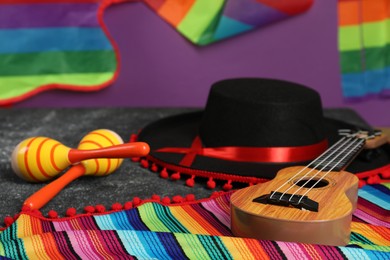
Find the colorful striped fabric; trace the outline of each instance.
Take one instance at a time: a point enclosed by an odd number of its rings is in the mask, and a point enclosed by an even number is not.
[[[0,105],[5,105],[17,102],[43,91],[54,88],[79,91],[94,91],[106,87],[115,80],[118,73],[119,61],[118,52],[114,41],[110,37],[103,21],[103,13],[108,6],[121,2],[129,2],[133,0],[0,0]],[[194,44],[204,45],[304,12],[311,6],[313,0],[277,1],[267,0],[142,0]]]
[[[373,95],[386,96],[390,96],[390,52],[388,52],[390,44],[390,36],[389,32],[390,26],[390,0],[338,0],[339,26],[339,48],[342,78],[342,85],[343,93],[346,98],[358,99]]]
[[[0,0],[0,105],[16,102],[42,91],[55,88],[82,91],[88,91],[97,90],[107,86],[115,79],[117,67],[117,59],[113,42],[107,38],[107,32],[102,19],[102,13],[106,6],[101,0],[82,0],[76,1],[54,0]]]
[[[390,220],[389,216],[390,184],[366,186],[359,190],[358,206],[353,218],[351,240],[348,246],[342,247],[314,245],[274,241],[265,241],[245,238],[233,237],[230,228],[230,213],[229,200],[231,193],[224,193],[209,199],[170,205],[163,205],[156,201],[148,201],[132,209],[92,215],[81,215],[74,217],[58,219],[48,219],[27,213],[21,214],[17,220],[0,234],[0,255],[16,259],[102,259],[247,259],[390,259]]]
[[[309,9],[314,0],[303,0],[285,1],[263,0],[187,0],[183,1],[173,0],[143,0],[160,16],[178,30],[184,36],[192,42],[201,45],[209,44],[268,24],[277,21],[299,14]]]

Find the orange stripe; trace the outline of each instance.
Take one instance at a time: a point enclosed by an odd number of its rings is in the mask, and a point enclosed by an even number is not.
[[[28,161],[29,147],[30,147],[32,143],[37,137],[36,137],[32,139],[31,140],[27,145],[26,147],[26,151],[24,155],[24,161],[27,172],[32,179],[39,182],[39,181],[32,173],[29,167]]]
[[[158,11],[158,15],[159,14],[168,22],[174,26],[177,27],[189,11],[194,3],[196,1],[194,0],[183,0],[179,1],[175,0],[166,0],[166,2],[162,5]]]
[[[369,225],[368,226],[385,240],[388,241],[390,241],[390,234],[389,229],[381,226]]]
[[[251,251],[249,249],[248,251],[248,246],[246,242],[242,240],[237,238],[232,238],[231,240],[235,248],[240,254],[243,258],[244,259],[255,258]],[[263,259],[262,257],[261,259]]]
[[[342,26],[352,25],[356,25],[360,23],[360,5],[358,1],[354,1],[348,0],[350,1],[339,1],[338,6],[339,25]]]
[[[54,145],[51,150],[50,155],[50,161],[55,170],[59,171],[59,172],[63,170],[59,168],[56,164],[54,158],[55,150],[60,144],[58,143]]]
[[[99,148],[103,148],[104,147],[100,144],[94,141],[90,140],[86,140],[81,142],[80,141],[79,146],[82,144],[84,144],[88,143],[93,144],[99,147]]]
[[[62,255],[59,251],[55,242],[55,240],[53,234],[49,233],[45,233],[41,235],[41,236],[44,246],[46,252],[50,259],[62,259],[63,256]]]
[[[115,145],[115,143],[113,143],[113,142],[110,138],[103,134],[99,132],[92,132],[89,134],[87,135],[91,135],[95,134],[93,135],[98,135],[104,138],[112,144],[110,145]]]
[[[96,170],[93,174],[93,175],[97,175],[99,173],[99,169],[100,167],[98,159],[94,159],[96,164]]]
[[[37,151],[36,157],[37,165],[42,175],[49,179],[52,177],[48,175],[43,168],[41,162],[41,158],[40,160],[42,146],[43,146],[45,142],[49,140],[49,138],[45,138],[39,145]]]
[[[366,22],[372,22],[384,20],[389,18],[389,5],[388,0],[374,0],[376,1],[370,0],[363,0],[362,3],[362,7],[363,13],[362,11],[363,21]]]
[[[29,223],[31,223],[33,235],[39,234],[43,233],[42,224],[41,226],[41,221],[39,219],[35,218],[33,218],[29,217]]]
[[[107,158],[107,168],[104,174],[104,175],[108,175],[109,173],[109,172],[111,165],[111,159]]]
[[[338,5],[339,23],[340,26],[346,26],[357,25],[363,23],[381,21],[390,18],[390,6],[387,0],[365,0],[361,1],[357,0],[345,0],[343,1],[339,1]]]
[[[208,222],[196,211],[190,206],[192,205],[183,205],[182,208],[188,215],[190,215],[194,222],[200,224],[200,226],[208,232],[208,234],[217,235],[222,235],[222,233],[221,233]]]
[[[256,257],[261,256],[266,259],[268,259],[268,255],[265,251],[263,247],[259,241],[254,239],[245,238],[243,239],[251,253],[256,256]]]

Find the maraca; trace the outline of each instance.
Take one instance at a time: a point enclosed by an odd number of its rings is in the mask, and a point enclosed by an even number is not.
[[[105,129],[100,129],[91,132],[81,140],[78,149],[72,149],[55,140],[45,137],[35,137],[26,139],[17,145],[12,154],[11,164],[14,171],[19,177],[31,182],[43,182],[53,178],[69,166],[75,163],[83,161],[84,166],[89,164],[86,174],[93,175],[102,175],[111,173],[120,163],[122,159],[108,160],[110,159],[92,160],[87,160],[93,158],[114,158],[141,157],[147,155],[149,151],[149,147],[146,143],[140,142],[136,142],[123,144],[123,140],[115,132]],[[105,167],[105,172],[101,169]]]
[[[74,180],[84,175],[88,175],[101,176],[109,174],[116,170],[121,164],[123,160],[121,159],[95,159],[97,158],[83,161],[79,164],[73,166],[65,173],[57,179],[47,185],[26,199],[23,205],[27,205],[32,209],[40,209],[56,195],[67,185]],[[96,130],[85,136],[80,142],[78,149],[83,150],[87,150],[105,147],[111,144],[110,140],[114,143],[121,140],[120,137],[113,132],[108,130]],[[143,156],[147,154],[149,149],[148,144],[140,143],[142,149],[134,151],[133,150],[134,156]]]

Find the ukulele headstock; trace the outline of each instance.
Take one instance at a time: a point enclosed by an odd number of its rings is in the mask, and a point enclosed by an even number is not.
[[[369,131],[365,130],[359,130],[343,129],[339,129],[338,132],[339,136],[354,137],[365,140],[365,143],[364,148],[367,149],[373,149],[377,148],[386,143],[389,142],[388,136],[385,135],[380,129],[370,130]]]

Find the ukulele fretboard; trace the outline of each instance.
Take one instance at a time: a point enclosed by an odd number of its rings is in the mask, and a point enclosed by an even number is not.
[[[325,171],[340,171],[346,168],[349,164],[360,152],[363,148],[365,143],[365,139],[356,137],[344,137],[339,141],[338,145],[335,145],[330,148],[323,154],[314,161],[310,167],[310,168],[314,168],[318,170]]]

